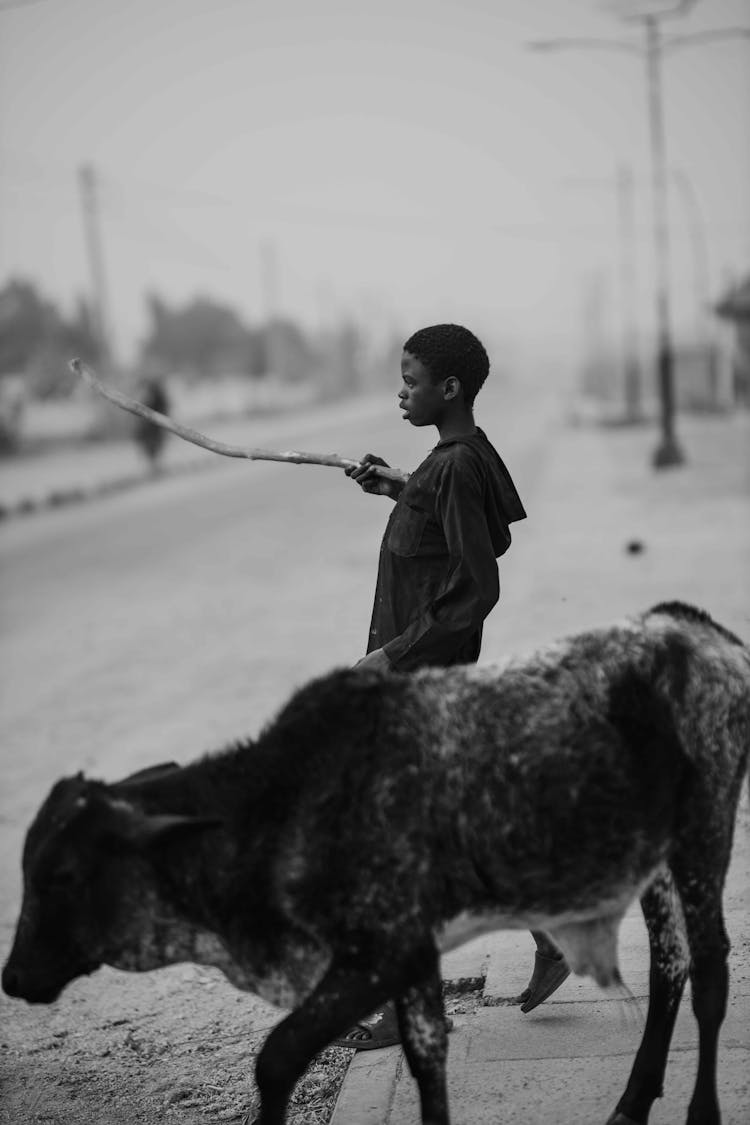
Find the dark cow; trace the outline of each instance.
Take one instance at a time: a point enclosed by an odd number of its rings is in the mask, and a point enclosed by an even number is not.
[[[382,676],[348,670],[335,672],[301,689],[261,736],[181,768],[163,766],[111,785],[77,776],[57,782],[28,832],[23,859],[25,889],[15,942],[1,979],[7,994],[43,1004],[54,1000],[69,981],[104,964],[138,972],[185,960],[220,966],[232,982],[293,1010],[269,1035],[256,1063],[262,1125],[281,1125],[294,1084],[320,1049],[388,999],[395,998],[406,1057],[420,1090],[423,1123],[447,1125],[446,1042],[438,952],[492,928],[547,930],[577,973],[591,974],[604,987],[620,981],[615,948],[619,923],[633,898],[640,895],[651,946],[650,1001],[644,1036],[625,1092],[609,1119],[610,1125],[643,1124],[661,1088],[673,1026],[688,970],[700,1036],[698,1075],[688,1114],[689,1125],[719,1123],[715,1078],[717,1041],[726,1006],[728,942],[722,915],[722,891],[730,856],[736,809],[750,749],[750,650],[702,611],[671,602],[607,629],[582,633],[522,661]]]

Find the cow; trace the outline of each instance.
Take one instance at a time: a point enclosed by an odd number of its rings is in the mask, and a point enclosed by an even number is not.
[[[700,1039],[698,1073],[687,1116],[688,1125],[717,1125],[720,1119],[715,1080],[718,1033],[726,1010],[728,941],[722,914],[722,892],[730,857],[736,812],[750,748],[750,649],[703,611],[675,601],[498,665],[427,669],[406,675],[338,669],[299,689],[261,734],[184,766],[155,767],[111,785],[79,775],[58,780],[29,828],[23,852],[24,894],[14,943],[1,977],[5,993],[34,1003],[51,1003],[69,982],[104,965],[139,972],[186,960],[220,967],[232,983],[291,1010],[266,1039],[256,1063],[261,1125],[282,1125],[293,1086],[319,1050],[391,997],[395,1000],[406,1059],[419,1089],[422,1125],[448,1125],[445,1033],[439,953],[485,932],[509,927],[547,931],[576,973],[591,975],[604,988],[620,983],[616,933],[627,907],[639,896],[649,935],[651,968],[648,1017],[630,1077],[607,1125],[644,1125],[661,1090],[674,1021],[688,974]]]

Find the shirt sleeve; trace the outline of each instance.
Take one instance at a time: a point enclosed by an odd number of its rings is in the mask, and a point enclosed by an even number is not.
[[[391,665],[400,672],[427,665],[443,665],[451,662],[457,649],[477,631],[500,597],[498,569],[484,506],[482,480],[478,468],[467,459],[450,461],[441,477],[436,494],[436,513],[446,540],[449,562],[446,578],[429,606],[397,637],[383,646]]]

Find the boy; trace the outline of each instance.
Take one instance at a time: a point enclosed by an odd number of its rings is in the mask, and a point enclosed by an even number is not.
[[[368,453],[358,467],[345,471],[366,492],[385,495],[396,501],[383,537],[367,653],[356,667],[380,671],[409,671],[429,665],[443,666],[477,662],[480,652],[483,623],[499,598],[497,559],[511,546],[510,524],[527,516],[506,466],[473,418],[473,402],[489,372],[489,359],[481,342],[468,329],[451,323],[422,328],[405,343],[401,362],[402,386],[398,398],[404,418],[417,427],[436,425],[440,441],[404,484],[378,476],[374,467],[387,462]],[[542,933],[534,935],[537,945],[534,975],[521,998],[523,1011],[529,1011],[551,994],[568,974],[567,966],[553,945]],[[338,1043],[359,1050],[390,1045],[400,1041],[393,1004],[350,1030]]]

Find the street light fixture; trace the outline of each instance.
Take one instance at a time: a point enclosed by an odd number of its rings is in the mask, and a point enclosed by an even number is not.
[[[694,7],[697,0],[605,0],[600,6],[611,11],[622,19],[628,21],[639,20],[647,17],[658,18],[665,18],[669,16],[684,16],[690,8]]]
[[[669,233],[667,211],[667,166],[661,83],[661,54],[681,47],[731,38],[750,38],[750,28],[725,28],[666,38],[662,37],[660,21],[668,16],[683,15],[695,0],[643,0],[639,3],[620,0],[612,5],[623,18],[643,24],[644,40],[642,45],[627,40],[584,37],[535,41],[528,45],[534,51],[551,51],[570,49],[604,49],[636,54],[645,59],[650,132],[653,205],[653,233],[656,267],[657,362],[661,432],[660,442],[653,456],[654,468],[663,468],[681,464],[685,459],[676,439],[674,419],[674,356],[672,343],[669,282]]]

